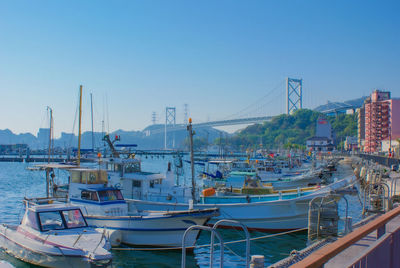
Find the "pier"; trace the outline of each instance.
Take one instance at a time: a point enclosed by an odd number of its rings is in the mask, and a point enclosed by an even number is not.
[[[400,207],[397,207],[363,226],[355,230],[351,233],[320,249],[314,252],[304,259],[291,266],[292,268],[315,267],[324,267],[328,268],[341,267],[400,267],[400,256],[398,252],[400,248]]]
[[[123,152],[119,153],[128,157],[132,154],[139,156],[146,157],[158,157],[175,156],[179,155],[186,156],[190,154],[187,152],[182,152],[166,150],[161,150],[157,151],[151,150],[139,150],[141,151]],[[27,156],[15,155],[0,155],[0,162],[48,162],[48,156],[44,155]],[[194,157],[197,159],[202,159],[217,158],[222,156],[217,153],[194,152]],[[51,158],[51,162],[67,162],[77,160],[73,157],[69,159],[67,155],[62,155]],[[225,154],[221,157],[228,158],[236,158],[247,157],[248,155],[244,153],[232,153],[228,154]],[[81,160],[83,162],[92,162],[94,158],[88,158],[82,157]]]
[[[360,155],[359,158],[355,157],[352,158],[352,165],[354,169],[354,174],[360,179],[360,193],[363,193],[363,219],[352,226],[353,231],[342,236],[329,236],[321,237],[316,241],[307,247],[299,251],[295,251],[291,256],[280,261],[269,267],[292,267],[296,268],[305,267],[325,267],[329,268],[342,267],[400,267],[400,255],[397,254],[400,248],[400,205],[399,201],[400,185],[400,173],[392,171],[390,167],[398,164],[399,159],[385,157],[374,155]]]

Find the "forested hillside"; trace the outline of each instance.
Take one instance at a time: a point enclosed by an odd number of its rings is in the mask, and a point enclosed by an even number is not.
[[[307,139],[315,135],[317,117],[318,118],[321,113],[306,109],[302,109],[297,111],[291,115],[284,114],[274,117],[271,121],[260,124],[252,125],[234,135],[229,139],[228,144],[229,144],[236,149],[259,148],[261,143],[264,148],[289,148],[305,148],[305,144]],[[340,147],[347,136],[357,136],[357,114],[347,115],[341,114],[337,116],[329,116],[327,117],[332,126],[333,131],[336,136],[336,144]]]

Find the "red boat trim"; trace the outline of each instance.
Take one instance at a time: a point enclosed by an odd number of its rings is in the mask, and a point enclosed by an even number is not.
[[[82,252],[84,252],[83,250],[76,248],[67,247],[59,244],[57,244],[41,238],[19,227],[18,226],[17,231],[21,234],[27,236],[27,237],[36,241],[41,242],[45,244],[61,248],[72,250],[78,250]]]
[[[15,244],[25,249],[34,253],[43,255],[47,256],[62,257],[64,256],[69,257],[86,258],[89,262],[89,258],[85,257],[87,256],[79,255],[61,254],[61,251],[60,254],[55,254],[46,252],[38,251],[31,249],[9,238],[4,235],[5,234],[0,233],[0,237],[1,236]],[[17,255],[11,254],[12,255],[17,257],[18,259]]]

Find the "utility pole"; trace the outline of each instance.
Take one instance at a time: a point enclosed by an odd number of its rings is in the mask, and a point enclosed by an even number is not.
[[[195,189],[196,185],[195,183],[194,168],[194,159],[193,140],[193,135],[195,134],[192,128],[192,120],[193,119],[189,118],[189,124],[187,127],[188,133],[189,131],[190,149],[190,153],[191,167],[192,185],[192,192],[191,190],[192,198],[193,202],[195,202]]]

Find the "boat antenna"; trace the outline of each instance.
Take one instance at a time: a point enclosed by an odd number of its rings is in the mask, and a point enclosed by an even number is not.
[[[80,159],[81,155],[80,156],[81,138],[81,128],[82,110],[82,85],[80,85],[80,89],[79,91],[80,95],[79,106],[79,122],[78,139],[78,145],[77,160],[77,164],[79,167],[80,163]]]
[[[194,203],[195,201],[195,189],[196,185],[195,185],[194,166],[194,160],[193,141],[193,136],[195,133],[192,128],[192,120],[193,119],[189,118],[189,123],[187,127],[188,132],[189,132],[190,150],[191,169],[192,191],[191,189],[192,199]]]

